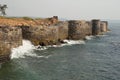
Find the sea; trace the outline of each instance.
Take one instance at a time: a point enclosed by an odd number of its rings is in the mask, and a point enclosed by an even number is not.
[[[110,21],[109,24],[109,29],[112,30],[108,32],[103,35],[93,36],[87,36],[85,41],[78,40],[78,41],[69,40],[65,40],[67,43],[60,45],[47,46],[45,47],[37,48],[37,46],[33,46],[30,41],[26,40],[23,40],[23,46],[21,46],[17,48],[12,49],[11,59],[12,60],[8,62],[1,65],[0,68],[0,80],[120,80],[120,20],[119,22],[113,21],[115,22]]]

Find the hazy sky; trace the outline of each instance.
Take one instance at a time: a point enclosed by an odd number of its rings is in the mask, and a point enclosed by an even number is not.
[[[2,4],[6,4],[8,5],[7,14],[9,16],[25,16],[42,17],[50,17],[56,15],[54,16],[59,16],[60,18],[75,19],[91,19],[95,18],[104,19],[120,19],[120,0],[0,0],[1,5]]]

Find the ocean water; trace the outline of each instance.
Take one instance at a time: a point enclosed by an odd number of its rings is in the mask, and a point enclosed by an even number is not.
[[[30,41],[25,40],[23,41],[24,45],[12,50],[11,60],[12,58],[12,60],[6,63],[1,65],[0,70],[0,80],[120,80],[120,23],[109,23],[109,27],[112,31],[111,32],[107,32],[106,34],[102,36],[98,36],[94,37],[92,36],[88,37],[87,35],[86,39],[87,39],[84,43],[84,41],[65,41],[69,44],[65,44],[58,46],[55,45],[53,46],[42,47],[41,49],[38,49],[29,42]]]

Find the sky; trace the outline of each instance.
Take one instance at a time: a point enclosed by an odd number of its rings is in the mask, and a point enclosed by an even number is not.
[[[70,19],[115,19],[113,20],[118,19],[120,19],[120,0],[0,0],[0,4],[7,4],[8,8],[6,11],[8,17],[9,16],[23,16],[40,17],[48,17],[57,16],[61,18]]]

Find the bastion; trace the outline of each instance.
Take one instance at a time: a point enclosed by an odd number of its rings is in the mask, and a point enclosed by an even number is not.
[[[15,48],[21,45],[22,45],[22,33],[21,28],[15,27],[4,26],[0,26],[0,63],[4,61],[6,61],[10,59],[10,55],[12,47],[13,48]]]
[[[92,32],[91,23],[85,21],[73,20],[69,20],[71,21],[67,21],[69,22],[68,29],[68,38],[71,39],[76,40],[83,39],[86,37],[84,36],[91,35]]]

